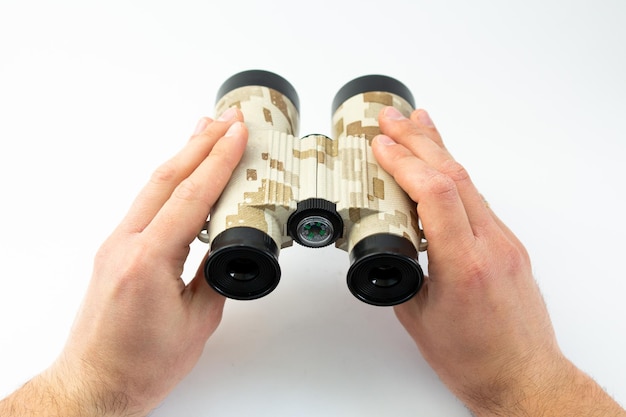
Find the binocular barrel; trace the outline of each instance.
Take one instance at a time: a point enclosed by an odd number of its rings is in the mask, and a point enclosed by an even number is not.
[[[253,299],[268,295],[278,284],[281,274],[278,258],[280,249],[291,245],[294,241],[308,247],[316,248],[333,244],[348,252],[351,264],[347,274],[347,286],[358,299],[373,305],[389,306],[407,301],[419,291],[423,281],[423,273],[417,260],[418,250],[422,237],[418,222],[416,205],[385,171],[376,162],[371,151],[371,140],[380,132],[377,119],[383,106],[393,106],[408,116],[414,107],[413,96],[406,86],[391,77],[372,75],[352,80],[339,90],[332,104],[333,139],[322,135],[298,137],[299,101],[296,91],[288,81],[272,72],[253,70],[233,75],[219,89],[216,106],[217,117],[230,107],[237,107],[242,111],[249,133],[248,146],[230,181],[212,212],[207,231],[212,246],[205,265],[205,278],[215,290],[230,298]]]

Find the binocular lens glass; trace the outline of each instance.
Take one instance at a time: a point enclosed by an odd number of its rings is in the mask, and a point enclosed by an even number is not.
[[[259,273],[259,267],[257,263],[245,258],[235,258],[227,263],[226,270],[228,274],[232,278],[238,281],[249,281],[254,279],[258,277]]]
[[[216,291],[230,298],[247,300],[259,298],[268,294],[276,287],[280,279],[281,272],[277,261],[278,249],[270,237],[260,230],[247,227],[237,227],[225,230],[212,241],[212,250],[205,265],[205,276],[208,282]]]
[[[423,273],[416,259],[417,252],[412,244],[407,240],[399,236],[388,234],[375,234],[365,238],[355,245],[350,254],[352,263],[348,271],[347,282],[350,291],[360,300],[373,305],[388,306],[399,304],[408,300],[418,292],[423,282]]]
[[[299,99],[293,86],[279,75],[261,70],[250,70],[233,75],[219,88],[216,104],[216,117],[235,106],[243,113],[250,135],[247,149],[212,215],[207,233],[212,246],[204,270],[208,283],[218,292],[230,298],[248,300],[263,297],[275,289],[282,273],[278,262],[279,248],[289,246],[292,240],[306,247],[319,248],[336,243],[339,248],[348,250],[351,264],[347,274],[347,286],[358,299],[373,305],[388,306],[405,302],[418,292],[423,282],[423,273],[417,259],[417,246],[421,243],[415,204],[377,164],[371,150],[371,139],[381,131],[376,117],[384,106],[393,106],[407,116],[415,107],[413,96],[409,89],[399,81],[383,75],[367,75],[348,82],[337,93],[332,104],[332,126],[334,139],[321,135],[308,135],[296,140],[299,128]]]
[[[383,266],[374,267],[370,270],[369,275],[369,279],[376,287],[385,288],[393,287],[395,285],[399,283],[402,277],[401,272],[398,268],[390,265],[381,265]]]

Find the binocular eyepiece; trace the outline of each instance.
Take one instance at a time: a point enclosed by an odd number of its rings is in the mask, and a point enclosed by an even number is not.
[[[232,106],[242,111],[249,132],[248,145],[226,188],[213,209],[207,227],[198,236],[212,245],[205,266],[205,278],[215,290],[230,298],[246,300],[263,297],[275,289],[280,279],[279,251],[295,242],[316,249],[333,244],[348,252],[351,265],[347,274],[347,286],[358,299],[373,305],[388,306],[405,302],[418,292],[423,282],[423,273],[418,261],[418,251],[424,242],[417,215],[416,205],[385,171],[377,163],[371,151],[371,141],[380,131],[377,118],[383,106],[393,106],[407,116],[414,110],[414,99],[409,89],[397,80],[381,75],[369,75],[352,80],[339,90],[332,103],[333,139],[323,135],[297,136],[299,127],[299,99],[293,86],[283,78],[272,72],[253,70],[239,73],[226,80],[219,89],[216,106],[217,117]]]

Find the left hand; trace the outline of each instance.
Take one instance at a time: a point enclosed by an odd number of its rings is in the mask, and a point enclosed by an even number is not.
[[[206,220],[211,208],[225,187],[246,146],[247,132],[240,112],[234,109],[215,121],[207,118],[201,119],[196,132],[180,152],[154,172],[149,182],[140,193],[126,217],[101,247],[96,257],[93,275],[83,304],[62,355],[45,374],[52,381],[64,381],[66,394],[72,397],[77,391],[90,398],[95,409],[119,410],[132,415],[144,415],[154,408],[192,368],[200,357],[205,343],[220,322],[225,299],[207,286],[201,266],[192,281],[186,286],[181,277],[189,247]]]

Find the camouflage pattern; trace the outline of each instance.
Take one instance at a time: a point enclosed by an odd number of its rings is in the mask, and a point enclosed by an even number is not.
[[[272,130],[296,136],[299,129],[299,115],[295,106],[288,98],[277,91],[269,88],[257,86],[248,86],[236,89],[224,95],[216,104],[216,116],[220,115],[229,108],[236,107],[242,111],[245,117],[245,121],[248,128],[251,132],[255,130]]]
[[[364,237],[378,233],[389,233],[405,237],[419,250],[422,239],[417,214],[416,205],[398,185],[392,177],[377,164],[371,149],[371,140],[380,133],[378,122],[378,115],[384,106],[392,106],[408,117],[413,110],[412,106],[404,99],[394,94],[383,92],[369,92],[354,96],[345,101],[335,112],[332,117],[333,134],[339,149],[337,160],[339,174],[335,184],[340,184],[340,195],[337,201],[337,208],[344,221],[344,233],[342,238],[336,242],[336,246],[349,252]]]
[[[254,86],[239,88],[227,94],[216,104],[217,116],[230,107],[236,106],[242,110],[249,133],[248,146],[228,185],[211,213],[208,234],[211,241],[221,232],[232,227],[245,226],[257,228],[271,236],[279,248],[290,246],[293,239],[287,234],[287,220],[296,209],[298,202],[311,198],[322,198],[335,203],[344,223],[342,237],[335,243],[338,248],[349,251],[364,237],[377,233],[390,233],[408,238],[416,248],[420,247],[421,237],[415,204],[387,173],[376,163],[371,150],[371,140],[379,132],[377,119],[379,111],[385,106],[392,105],[408,116],[412,110],[410,104],[400,97],[389,93],[364,93],[350,98],[337,109],[332,119],[334,140],[323,135],[310,135],[298,139],[298,115],[295,106],[284,95],[265,87]]]

